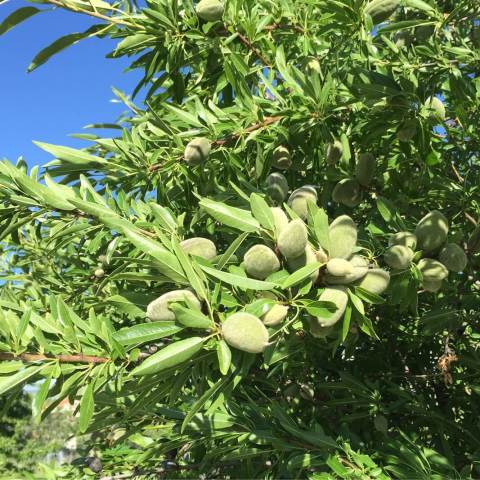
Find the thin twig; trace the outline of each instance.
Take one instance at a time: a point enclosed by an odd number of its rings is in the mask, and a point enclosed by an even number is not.
[[[258,57],[265,66],[270,66],[270,63],[256,47],[252,44],[248,38],[247,38],[242,34],[238,32],[237,31],[238,37],[242,43]]]
[[[455,176],[459,182],[460,183],[464,183],[464,180],[458,171],[453,163],[451,163],[451,166],[453,171],[455,175]]]
[[[113,17],[101,14],[96,11],[91,11],[82,9],[82,8],[70,6],[61,2],[57,0],[45,0],[46,3],[49,3],[54,5],[71,11],[80,13],[84,14],[112,23],[131,27],[135,27],[135,25],[129,22]]]
[[[266,117],[263,121],[255,123],[245,129],[241,132],[232,134],[227,136],[223,138],[212,142],[212,147],[222,146],[235,140],[244,135],[252,132],[275,123],[283,119],[283,116],[273,116],[269,117]],[[162,167],[163,163],[157,163],[152,165],[148,167],[149,172],[154,173]],[[183,156],[178,158],[178,160],[182,160]]]

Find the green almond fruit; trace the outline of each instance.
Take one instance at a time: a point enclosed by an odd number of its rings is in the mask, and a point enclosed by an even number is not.
[[[216,0],[201,0],[196,6],[195,10],[198,16],[203,20],[210,22],[220,21],[222,19],[224,11],[224,6],[220,1]]]
[[[422,274],[423,279],[427,281],[442,281],[448,277],[448,269],[440,262],[434,259],[428,258],[423,258],[418,262],[417,266],[419,270]]]
[[[326,265],[326,269],[328,273],[333,276],[340,277],[353,273],[354,266],[348,261],[342,258],[331,258]]]
[[[417,238],[417,248],[427,253],[435,251],[441,247],[446,241],[449,229],[448,221],[444,215],[438,210],[433,210],[423,217],[419,222],[415,230],[415,234]]]
[[[270,207],[271,211],[273,215],[274,220],[275,232],[277,237],[285,227],[289,224],[289,220],[287,216],[283,210],[279,207]]]
[[[289,308],[284,305],[276,304],[265,314],[262,317],[263,324],[269,327],[276,326],[282,323],[287,316]]]
[[[425,289],[423,290],[434,293],[438,292],[441,288],[443,284],[443,280],[429,280],[423,279],[422,283],[422,287]]]
[[[272,166],[279,169],[286,170],[290,168],[292,164],[290,153],[287,147],[283,146],[278,146],[274,151],[272,157]]]
[[[186,147],[184,153],[184,158],[186,162],[190,165],[194,166],[199,165],[206,161],[210,153],[211,149],[211,145],[209,140],[202,137],[198,137],[189,142]]]
[[[457,273],[461,272],[466,268],[467,264],[467,257],[465,253],[462,248],[458,245],[453,243],[449,243],[440,251],[439,258],[440,262],[449,270]]]
[[[229,345],[239,350],[250,353],[262,353],[268,344],[269,335],[267,329],[260,319],[253,315],[243,312],[238,312],[228,317],[222,325],[221,329],[223,337]]]
[[[323,327],[318,323],[316,319],[310,319],[310,332],[314,338],[325,338],[334,331],[334,326],[324,327]]]
[[[159,297],[155,300],[148,304],[147,308],[146,317],[152,321],[175,321],[176,318],[174,312],[168,308],[168,304],[172,302],[187,301],[197,310],[201,310],[201,303],[195,295],[194,293],[189,290],[175,290],[166,293]]]
[[[352,179],[346,178],[337,183],[334,188],[332,192],[332,198],[334,202],[342,204],[351,208],[358,206],[362,200],[362,193],[360,185],[356,179]]]
[[[185,253],[190,255],[197,256],[209,260],[211,260],[217,256],[217,250],[215,244],[211,240],[201,237],[193,237],[180,242],[180,246]]]
[[[287,196],[289,188],[287,179],[284,175],[278,172],[274,172],[266,178],[266,183],[267,187],[266,190],[269,197],[274,201],[279,204],[283,203]]]
[[[397,138],[402,142],[408,142],[412,140],[415,136],[417,132],[417,121],[414,119],[407,119],[401,126],[397,132]]]
[[[273,273],[280,269],[280,262],[274,251],[265,245],[255,245],[247,251],[244,257],[244,265],[246,273],[251,277],[256,279],[263,280]]]
[[[395,270],[403,270],[409,268],[413,259],[414,253],[410,248],[402,245],[394,245],[387,250],[384,255],[384,259],[388,266]]]
[[[297,189],[293,191],[288,200],[288,205],[302,220],[306,220],[308,215],[308,202],[317,203],[317,194],[315,188],[307,185]]]
[[[380,295],[387,289],[390,281],[390,276],[389,272],[378,268],[373,268],[375,269],[370,269],[358,284],[356,285],[375,294]]]
[[[298,257],[292,258],[288,258],[287,261],[288,268],[291,273],[309,264],[314,263],[318,261],[316,254],[308,243],[303,253]],[[310,276],[310,278],[314,283],[318,277],[319,273],[319,269],[313,272]]]
[[[95,277],[100,278],[104,277],[105,273],[104,269],[102,268],[97,268],[94,272]]]
[[[351,254],[357,242],[357,228],[355,223],[348,215],[343,215],[337,218],[329,225],[330,250],[329,254],[330,258],[348,258]]]
[[[384,22],[394,14],[400,3],[400,0],[373,0],[368,2],[363,12],[368,15],[372,18],[373,23],[376,24]]]
[[[356,179],[360,185],[367,187],[371,184],[373,179],[375,175],[376,165],[376,159],[374,155],[370,153],[363,153],[358,156],[356,167]]]
[[[300,257],[304,252],[307,245],[308,236],[306,227],[303,221],[298,219],[292,221],[283,229],[278,238],[278,247],[283,256],[288,259]]]
[[[398,232],[390,236],[388,243],[389,247],[397,245],[402,245],[411,249],[415,250],[417,243],[417,238],[415,234],[405,231],[401,231],[403,232]]]
[[[352,272],[343,276],[336,276],[326,273],[324,277],[324,281],[329,285],[346,285],[352,283],[361,279],[367,274],[368,270],[368,261],[363,257],[359,255],[354,255],[348,260],[352,267]]]
[[[319,297],[320,301],[332,302],[336,305],[337,309],[334,313],[329,316],[316,316],[316,321],[320,327],[329,327],[335,324],[342,318],[347,306],[348,300],[348,295],[345,287],[341,286],[337,286],[333,287],[326,287]]]
[[[430,120],[435,121],[441,121],[445,120],[446,116],[446,112],[445,107],[442,101],[438,97],[432,96],[426,100],[425,105],[426,109],[430,111],[430,117],[429,115]]]
[[[327,145],[325,153],[326,161],[328,164],[333,165],[337,163],[342,157],[343,153],[343,145],[339,140],[335,140],[334,142]]]

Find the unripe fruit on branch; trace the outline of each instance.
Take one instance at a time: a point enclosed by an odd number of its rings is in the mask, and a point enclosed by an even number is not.
[[[273,273],[280,269],[280,262],[276,254],[268,247],[264,245],[255,245],[248,250],[244,256],[244,264],[246,273],[251,277],[261,280],[263,280]]]
[[[471,235],[469,239],[467,244],[469,252],[473,254],[480,252],[480,225],[478,225],[474,230]]]
[[[373,154],[369,153],[363,153],[358,156],[356,167],[356,179],[360,185],[367,187],[370,185],[374,177],[376,168],[376,159]]]
[[[215,244],[211,240],[201,237],[193,237],[180,242],[180,246],[185,253],[203,258],[209,260],[211,260],[217,256],[217,250]]]
[[[198,16],[205,21],[212,22],[221,20],[224,12],[224,6],[220,1],[216,0],[201,0],[196,6],[195,10]]]
[[[285,170],[291,167],[292,163],[290,153],[287,147],[283,146],[278,146],[274,151],[272,157],[272,166],[281,170]]]
[[[443,284],[443,280],[429,280],[423,279],[422,281],[422,285],[424,289],[426,291],[434,293],[440,290]]]
[[[287,196],[289,188],[288,183],[286,177],[282,174],[278,172],[274,172],[266,178],[266,183],[267,187],[266,190],[269,197],[277,203],[279,204],[283,203]]]
[[[361,190],[360,185],[357,180],[353,179],[346,178],[337,183],[334,188],[332,193],[332,197],[333,201],[342,204],[351,208],[358,206],[362,200],[362,194]]]
[[[269,336],[266,328],[260,319],[248,313],[242,312],[238,312],[228,317],[222,325],[222,333],[225,340],[229,345],[242,351],[253,353],[262,353],[268,344]]]
[[[440,262],[449,270],[453,272],[462,272],[466,268],[467,264],[467,257],[465,253],[462,248],[458,245],[453,243],[449,243],[440,251],[439,258]]]
[[[448,277],[448,269],[440,262],[434,259],[428,258],[422,258],[417,265],[419,270],[422,274],[423,279],[427,281],[439,281],[443,280]]]
[[[348,215],[343,215],[337,218],[329,225],[330,249],[329,254],[330,258],[348,258],[351,254],[357,242],[357,228],[353,220]]]
[[[306,220],[308,213],[308,202],[317,203],[317,194],[315,188],[307,185],[297,189],[293,191],[288,200],[288,205],[302,220]]]
[[[342,318],[346,308],[348,301],[348,295],[346,292],[346,288],[341,286],[336,287],[326,287],[319,297],[319,301],[331,302],[335,304],[337,308],[337,310],[329,316],[316,316],[316,321],[320,327],[329,327],[335,324]]]
[[[325,274],[324,279],[325,282],[330,285],[344,285],[352,283],[360,279],[365,276],[368,270],[368,261],[363,257],[359,255],[355,255],[349,259],[349,263],[351,264],[352,268],[352,272],[343,276],[335,276],[328,273]]]
[[[210,153],[211,147],[210,141],[207,139],[202,137],[198,137],[189,142],[186,147],[184,153],[184,158],[187,163],[192,166],[199,165],[206,161]]]
[[[104,269],[100,268],[97,268],[94,272],[95,277],[100,278],[102,278],[105,274],[105,273]]]
[[[334,258],[330,259],[326,265],[326,269],[329,274],[336,277],[341,277],[353,273],[354,266],[348,261],[342,258]]]
[[[417,247],[425,252],[431,252],[436,250],[442,246],[446,240],[449,228],[447,219],[440,211],[434,210],[423,217],[419,222],[415,230],[415,234],[417,238]]]
[[[338,140],[335,140],[334,142],[327,145],[325,153],[326,161],[328,164],[333,165],[337,163],[341,158],[343,154],[343,147],[342,143]]]
[[[308,243],[303,253],[298,257],[292,258],[288,258],[287,261],[288,268],[291,273],[309,264],[314,263],[318,261],[317,256],[311,247]],[[319,273],[319,269],[313,272],[310,276],[311,281],[315,281],[318,277]]]
[[[372,0],[365,6],[364,13],[369,15],[372,19],[373,23],[376,24],[381,23],[387,20],[395,11],[399,5],[399,0]]]
[[[445,107],[442,101],[438,97],[432,96],[427,99],[425,103],[425,107],[431,112],[429,118],[433,121],[441,121],[445,120],[446,114]]]
[[[103,265],[107,265],[108,264],[108,260],[106,255],[99,255],[98,260],[99,263]]]
[[[379,295],[383,293],[388,287],[390,280],[390,276],[389,272],[379,268],[369,269],[368,271],[361,281],[357,283],[358,286],[375,294]]]
[[[282,323],[286,317],[289,309],[288,306],[276,304],[265,314],[262,316],[262,320],[265,325],[270,327],[278,325]]]
[[[403,231],[405,232],[398,232],[390,236],[388,243],[389,247],[397,245],[401,245],[409,248],[415,250],[417,243],[417,238],[415,234],[409,232]]]
[[[278,238],[278,247],[283,256],[288,259],[293,258],[297,258],[303,254],[307,245],[308,236],[306,227],[302,220],[297,219],[292,221],[283,229]]]
[[[417,130],[417,121],[414,119],[409,119],[405,121],[397,132],[397,138],[402,142],[408,142],[412,140],[416,134]]]
[[[325,327],[320,326],[317,320],[312,318],[310,321],[310,332],[314,338],[324,338],[328,336],[334,329],[334,327],[333,326]]]
[[[402,245],[394,245],[387,250],[384,255],[384,259],[388,266],[395,270],[403,270],[409,268],[413,259],[414,253],[410,248]]]
[[[278,236],[284,228],[288,225],[289,221],[287,216],[283,210],[279,207],[271,207],[271,211],[273,215],[276,235],[278,238]]]
[[[146,315],[149,320],[154,321],[175,321],[176,318],[174,312],[168,308],[168,304],[174,302],[184,301],[188,299],[188,301],[196,310],[201,310],[201,303],[195,295],[194,293],[189,290],[175,290],[166,293],[159,297],[148,305]]]

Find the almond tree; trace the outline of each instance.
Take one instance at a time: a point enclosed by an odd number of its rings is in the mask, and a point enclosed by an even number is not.
[[[0,163],[0,234],[2,257],[0,308],[0,394],[13,400],[25,385],[40,382],[33,403],[34,420],[41,421],[65,399],[78,406],[79,432],[88,448],[87,458],[37,475],[87,478],[102,471],[103,478],[221,478],[402,479],[479,478],[478,367],[480,213],[479,102],[480,33],[477,1],[407,0],[257,0],[200,0],[149,0],[144,7],[128,1],[37,0],[2,20],[0,35],[39,12],[58,7],[96,20],[86,32],[69,34],[43,49],[31,62],[30,72],[73,43],[92,36],[119,39],[111,58],[128,56],[145,75],[132,93],[113,91],[128,111],[113,124],[91,124],[106,135],[88,134],[83,150],[37,142],[53,159],[46,167],[29,169],[23,160]]]

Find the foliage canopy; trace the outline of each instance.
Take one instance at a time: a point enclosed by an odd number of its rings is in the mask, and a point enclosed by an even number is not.
[[[53,7],[91,16],[97,22],[84,32],[64,36],[40,52],[29,66],[30,72],[67,47],[92,35],[119,40],[110,57],[128,56],[145,75],[132,93],[114,92],[127,111],[114,123],[88,125],[95,132],[76,135],[87,142],[84,149],[35,142],[53,156],[47,166],[28,169],[25,160],[0,163],[0,236],[2,251],[0,309],[0,394],[12,399],[28,383],[41,381],[32,406],[36,419],[44,419],[66,398],[77,404],[79,435],[87,434],[108,478],[149,475],[169,470],[170,479],[196,476],[244,478],[389,479],[478,478],[480,445],[478,357],[480,214],[479,124],[480,120],[480,35],[478,1],[410,0],[256,0],[202,0],[201,7],[188,0],[149,0],[141,6],[129,1],[35,0],[35,5],[19,9],[0,23],[0,35],[33,15]],[[66,478],[89,478],[99,466],[79,461],[59,468]],[[203,255],[183,242],[194,237],[208,237],[210,253]],[[174,300],[150,303],[168,292],[187,289],[191,295],[175,294]],[[263,318],[276,301],[280,320]],[[230,317],[228,333],[221,326]]]

